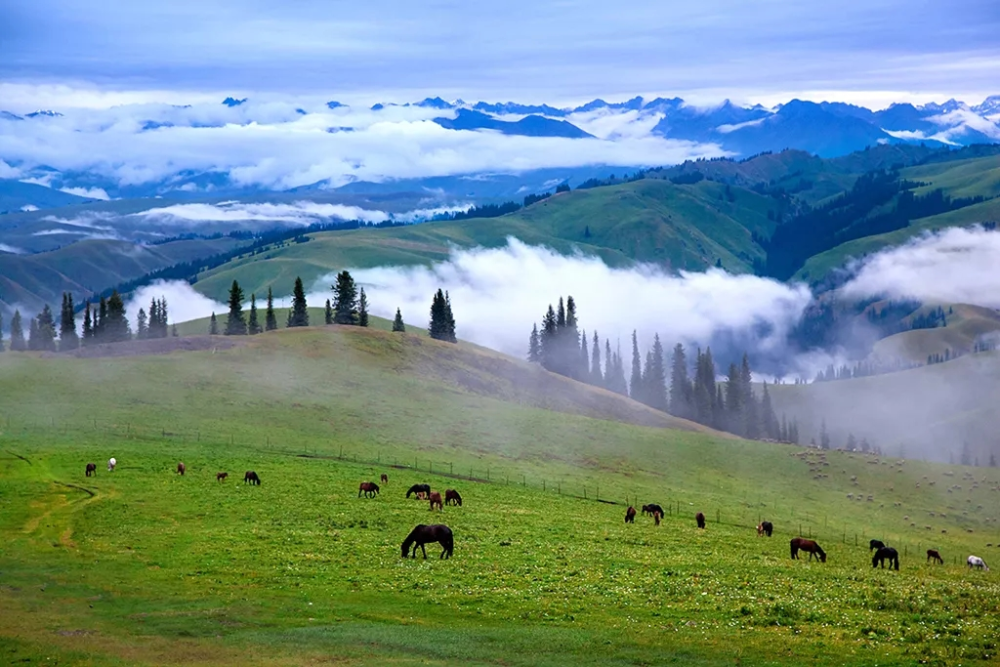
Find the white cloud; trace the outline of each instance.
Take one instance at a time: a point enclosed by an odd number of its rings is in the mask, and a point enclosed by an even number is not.
[[[126,313],[134,331],[136,327],[139,308],[145,309],[148,316],[150,304],[153,299],[165,298],[167,302],[168,320],[169,324],[207,317],[213,312],[217,314],[228,312],[227,306],[214,301],[195,291],[191,285],[183,281],[157,281],[135,291],[126,305]]]
[[[0,179],[15,179],[22,175],[21,170],[8,164],[5,160],[0,159]]]
[[[4,243],[0,243],[0,252],[14,254],[24,254],[25,252],[24,250]]]
[[[41,218],[43,221],[56,223],[69,226],[104,231],[113,231],[112,227],[106,225],[98,224],[100,222],[109,222],[116,218],[115,214],[108,212],[94,211],[96,212],[85,212],[73,218],[63,218],[52,215],[46,215]]]
[[[459,337],[523,358],[531,328],[560,296],[573,295],[577,302],[581,327],[627,346],[634,327],[643,346],[649,346],[656,332],[668,347],[678,341],[706,344],[714,335],[737,334],[753,340],[758,350],[776,350],[784,344],[788,329],[796,323],[811,297],[807,288],[748,275],[736,276],[717,270],[671,276],[652,266],[642,265],[626,269],[611,269],[598,258],[562,256],[546,248],[531,247],[511,238],[505,248],[454,251],[448,261],[429,267],[386,267],[350,270],[358,282],[367,287],[373,313],[390,318],[400,306],[405,320],[426,327],[431,296],[439,287],[450,291]],[[325,276],[315,286],[326,295],[334,276]]]
[[[32,212],[40,210],[37,206],[29,204],[25,205],[24,205],[19,209],[23,212]]]
[[[855,278],[840,289],[846,296],[861,298],[879,294],[886,294],[895,298],[910,298],[923,301],[971,304],[1000,309],[1000,274],[996,270],[1000,263],[1000,232],[972,229],[952,228],[936,235],[925,235],[903,246],[878,253],[861,264]]]
[[[217,205],[209,204],[181,204],[151,209],[137,213],[136,216],[161,222],[188,225],[192,223],[205,222],[272,221],[304,226],[327,219],[334,218],[341,220],[361,220],[367,222],[382,222],[389,219],[389,215],[382,211],[361,209],[360,207],[337,204],[325,204],[308,201],[300,201],[289,204],[224,202]]]
[[[100,188],[66,187],[59,189],[63,192],[74,195],[91,199],[109,201],[110,197],[104,189]]]

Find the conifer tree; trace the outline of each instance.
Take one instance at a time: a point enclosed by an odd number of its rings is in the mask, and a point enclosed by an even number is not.
[[[171,325],[171,336],[175,338],[179,336],[176,324]]]
[[[533,328],[529,337],[528,362],[537,363],[540,361],[540,342],[537,324],[533,324]]]
[[[798,445],[800,441],[799,438],[799,434],[798,423],[797,419],[794,419],[789,427],[789,442],[792,444]]]
[[[79,337],[76,329],[75,318],[75,308],[72,296],[68,291],[63,296],[60,321],[60,341],[59,346],[60,350],[70,350],[79,348]]]
[[[85,306],[85,315],[83,325],[83,337],[82,344],[87,347],[93,343],[94,331],[92,320],[91,304],[88,299]]]
[[[103,342],[115,343],[130,340],[131,334],[129,323],[126,316],[124,303],[117,290],[114,290],[107,302],[107,314],[106,319],[102,321]]]
[[[242,303],[244,296],[243,291],[236,280],[233,280],[230,290],[228,303],[229,309],[224,335],[247,335],[247,326],[245,316],[243,312]]]
[[[778,431],[779,427],[770,397],[766,381],[763,384],[761,404],[761,412],[760,416],[762,427],[765,437],[777,440],[779,435]]]
[[[54,317],[50,306],[47,303],[43,308],[42,312],[38,315],[36,331],[38,338],[34,349],[42,351],[56,351],[56,330]]]
[[[575,300],[572,296],[568,296],[566,302],[566,313],[565,326],[560,329],[562,358],[562,368],[561,372],[565,375],[576,379],[580,378],[580,365],[579,361],[580,355],[580,334],[578,325]]]
[[[363,286],[360,290],[360,294],[358,302],[359,309],[358,312],[358,325],[362,327],[368,327],[369,325],[368,303],[366,294]]]
[[[992,467],[997,467],[997,463],[994,452],[991,452],[989,460],[989,466]]]
[[[218,327],[216,315],[214,311],[212,311],[210,319],[210,326],[209,335],[218,335],[219,331],[218,332]]]
[[[273,305],[273,296],[271,286],[268,290],[265,323],[265,331],[271,331],[276,330],[278,327]]]
[[[15,309],[11,322],[10,347],[10,351],[24,351],[27,347],[25,341],[22,320],[19,310]]]
[[[430,336],[435,339],[451,342],[457,342],[454,335],[454,321],[450,313],[450,306],[447,298],[442,290],[438,289],[433,299],[431,309],[431,320],[429,328]]]
[[[450,295],[448,291],[445,291],[445,323],[448,337],[447,340],[452,343],[457,343],[456,329],[456,325],[450,300]]]
[[[591,363],[591,372],[590,383],[596,386],[600,387],[604,386],[604,375],[602,370],[601,359],[600,341],[596,329],[593,335]]]
[[[326,299],[325,305],[324,316],[324,320],[326,325],[332,325],[334,322],[334,316],[332,307],[330,299]]]
[[[696,363],[696,371],[694,385],[694,398],[695,420],[702,424],[713,425],[717,423],[715,412],[717,397],[714,362],[711,353],[712,349],[708,348],[705,353],[698,352]]]
[[[256,303],[255,293],[251,293],[251,303],[248,322],[247,329],[249,335],[256,335],[262,333],[262,328],[259,322],[259,318]]]
[[[585,329],[583,330],[580,337],[580,360],[578,364],[580,371],[578,377],[581,381],[590,382],[591,378],[590,365],[590,354],[588,348],[588,343]]]
[[[405,325],[402,317],[400,308],[398,308],[393,322],[392,329],[393,332],[405,332]]]
[[[557,317],[551,303],[542,319],[542,328],[540,334],[539,359],[542,366],[549,371],[555,371],[557,366],[557,344],[558,332]]]
[[[666,412],[668,408],[668,400],[666,384],[666,376],[664,364],[664,351],[658,333],[654,337],[654,342],[650,357],[650,362],[644,378],[644,388],[647,404],[655,409]]]
[[[830,438],[828,433],[826,423],[824,418],[821,423],[820,438],[820,447],[824,450],[830,450]]]
[[[743,354],[740,370],[741,395],[743,414],[743,436],[749,439],[758,439],[760,435],[760,419],[756,399],[753,393],[752,384],[752,374],[747,354]]]
[[[692,387],[688,375],[688,370],[685,350],[681,343],[677,343],[674,348],[671,366],[670,395],[670,413],[677,417],[688,418],[692,417],[691,402]]]
[[[337,275],[335,284],[331,288],[334,294],[333,308],[334,312],[334,323],[344,325],[359,325],[358,300],[358,292],[356,284],[350,273],[345,270]]]
[[[39,339],[37,318],[31,318],[29,321],[29,331],[27,345],[27,349],[30,351],[35,351],[39,349]]]
[[[159,302],[157,298],[152,298],[147,315],[142,309],[137,317],[137,338],[159,338],[160,325]],[[142,319],[144,315],[146,319],[146,325],[145,332],[143,332],[143,324]]]
[[[290,309],[287,327],[304,327],[309,326],[309,317],[303,283],[300,277],[297,277],[293,288],[292,308]]]
[[[726,429],[737,434],[744,434],[743,421],[744,401],[742,395],[742,383],[739,369],[735,363],[731,362],[725,383]]]
[[[785,443],[790,442],[789,438],[788,421],[784,412],[782,415],[779,432],[779,441]]]
[[[610,347],[610,339],[605,339],[605,365],[604,382],[603,386],[610,391],[615,391],[614,372],[614,359],[612,351]]]
[[[626,380],[624,362],[619,340],[616,350],[615,357],[615,391],[624,396],[628,396],[628,384]]]
[[[629,385],[629,395],[635,400],[642,401],[642,363],[639,350],[636,331],[634,330],[632,336],[632,358],[631,375]]]
[[[141,307],[137,315],[137,323],[136,338],[140,341],[149,337],[148,319],[144,309]]]
[[[108,315],[108,302],[106,298],[101,296],[99,301],[99,305],[95,315],[94,328],[94,333],[95,341],[101,343],[106,342],[106,327]]]

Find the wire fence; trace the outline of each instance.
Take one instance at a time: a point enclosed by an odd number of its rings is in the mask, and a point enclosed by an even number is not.
[[[588,484],[577,480],[555,480],[530,476],[522,471],[493,465],[478,467],[416,456],[411,459],[369,450],[361,454],[343,445],[297,438],[293,440],[286,434],[261,434],[255,430],[253,441],[243,432],[220,433],[206,429],[160,425],[156,426],[96,418],[75,422],[67,420],[24,420],[5,415],[0,417],[0,425],[4,430],[0,435],[54,433],[68,437],[74,434],[88,433],[134,441],[240,446],[245,449],[273,454],[401,470],[484,484],[514,486],[580,500],[622,507],[633,506],[638,510],[642,505],[637,494],[626,493],[619,498],[605,486],[603,493],[599,483]],[[829,523],[828,516],[818,517],[802,510],[797,518],[794,505],[779,510],[777,502],[733,503],[732,495],[724,497],[728,505],[703,512],[708,523],[752,530],[762,521],[788,515],[774,530],[774,534],[836,542],[854,547],[868,547],[869,538],[879,539],[896,548],[902,557],[924,556],[926,548],[938,548],[938,542],[912,539],[910,535],[869,534],[867,530]],[[720,502],[705,499],[723,493],[717,488],[705,488],[699,494],[670,489],[654,501],[662,506],[667,517],[688,517],[693,525],[697,510]],[[955,565],[965,560],[953,555]],[[698,486],[712,486],[698,479]]]

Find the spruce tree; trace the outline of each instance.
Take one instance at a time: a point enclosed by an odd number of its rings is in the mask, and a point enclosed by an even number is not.
[[[287,327],[304,327],[309,326],[309,317],[303,283],[300,277],[296,277],[293,291],[292,308],[289,313]]]
[[[360,290],[358,317],[358,325],[362,327],[368,327],[369,325],[368,304],[366,294],[363,286]]]
[[[37,336],[34,349],[41,351],[55,351],[56,347],[56,328],[53,314],[50,307],[47,303],[37,318],[37,324],[35,333]]]
[[[457,343],[456,329],[456,325],[452,310],[449,291],[445,291],[445,307],[444,311],[445,317],[445,323],[447,334],[447,341],[453,343]]]
[[[828,433],[826,423],[824,418],[821,423],[820,438],[820,447],[824,450],[830,450],[830,438]]]
[[[331,288],[334,294],[333,308],[334,314],[334,323],[344,325],[359,325],[358,300],[358,291],[355,281],[348,271],[344,270],[337,275],[335,284]]]
[[[108,315],[108,303],[106,298],[101,295],[97,312],[95,315],[94,330],[95,341],[101,343],[106,342],[106,327]]]
[[[160,322],[159,301],[154,297],[150,303],[149,309],[147,314],[140,310],[139,316],[139,321],[137,321],[137,338],[143,338],[142,325],[142,317],[146,314],[146,326],[145,337],[150,339],[155,338],[159,338],[160,327]]]
[[[991,452],[989,460],[989,466],[992,467],[997,467],[997,463],[994,452]]]
[[[392,325],[392,332],[405,332],[405,325],[402,317],[400,308],[398,308]]]
[[[88,299],[85,306],[85,315],[83,325],[83,337],[82,344],[87,347],[93,343],[94,331],[92,320],[92,312],[90,303]]]
[[[539,358],[541,365],[546,369],[550,371],[555,371],[557,364],[558,326],[555,312],[551,304],[542,319],[542,328],[540,333]]]
[[[242,303],[244,296],[243,291],[236,280],[233,280],[229,294],[229,310],[224,335],[247,335],[247,326],[245,316],[243,312]]]
[[[725,385],[726,416],[725,421],[727,430],[736,434],[743,435],[743,420],[744,404],[740,371],[735,363],[730,363]]]
[[[326,325],[332,325],[334,322],[334,316],[332,307],[330,299],[326,299],[325,305],[324,316],[324,320]]]
[[[149,331],[147,314],[144,309],[141,307],[137,315],[137,324],[136,337],[139,341],[148,338]]]
[[[69,292],[63,293],[63,299],[60,322],[60,341],[59,346],[60,350],[70,350],[79,348],[79,337],[76,329],[75,318],[75,308],[72,296]]]
[[[251,293],[251,304],[247,329],[249,335],[256,335],[262,333],[262,328],[259,322],[258,311],[256,305],[255,293]]]
[[[107,302],[106,318],[102,322],[102,327],[104,342],[116,343],[130,340],[131,336],[130,327],[126,316],[124,303],[117,290],[114,290]]]
[[[741,387],[740,394],[742,402],[742,435],[749,439],[759,439],[760,427],[759,412],[757,408],[757,404],[752,387],[752,374],[749,362],[748,355],[744,353],[740,369],[740,381]]]
[[[271,331],[276,330],[278,327],[273,305],[273,296],[271,286],[268,290],[265,323],[265,331]]]
[[[593,337],[591,363],[591,372],[590,383],[595,386],[604,387],[604,375],[602,370],[601,357],[600,342],[597,331],[595,331]]]
[[[610,345],[610,339],[605,339],[605,365],[604,382],[603,386],[610,391],[615,391],[614,372],[614,359]]]
[[[664,364],[664,351],[658,333],[654,337],[654,342],[648,371],[644,380],[644,387],[648,404],[655,409],[666,412],[668,408],[668,400],[666,384],[666,376]]]
[[[682,343],[677,343],[674,347],[671,364],[670,395],[670,413],[680,418],[691,418],[691,412],[690,397],[692,393],[688,373],[686,354]]]
[[[27,345],[27,349],[30,351],[34,351],[38,350],[39,340],[37,318],[31,318],[29,321],[29,331]]]
[[[772,404],[766,381],[763,384],[761,404],[761,410],[760,419],[765,437],[776,440],[779,439],[779,425]]]
[[[638,401],[642,401],[642,363],[639,350],[636,331],[634,330],[632,336],[632,357],[631,376],[629,386],[629,395],[634,399]]]
[[[590,354],[588,348],[588,343],[585,329],[583,330],[580,337],[580,349],[579,353],[580,357],[578,364],[579,369],[578,379],[589,383],[591,379],[590,364]]]
[[[575,301],[572,296],[568,296],[566,302],[565,326],[560,329],[562,357],[562,374],[577,379],[581,378],[580,371],[580,334],[578,325]]]
[[[210,325],[209,335],[218,335],[219,331],[218,332],[218,327],[217,320],[215,312],[211,312]]]
[[[533,324],[533,328],[529,337],[529,349],[527,358],[529,362],[536,363],[540,362],[540,342],[537,324]]]
[[[10,342],[10,351],[23,351],[27,349],[22,323],[22,318],[19,310],[16,309],[11,321]]]
[[[430,336],[435,339],[451,342],[457,342],[454,332],[454,321],[451,315],[448,299],[440,288],[439,288],[433,298],[431,309],[431,320],[429,328]]]

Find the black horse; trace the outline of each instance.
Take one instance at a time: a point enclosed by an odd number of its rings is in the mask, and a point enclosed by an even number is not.
[[[884,548],[886,546],[881,540],[871,539],[869,545],[870,543],[870,551]]]
[[[666,514],[660,505],[656,504],[642,505],[642,515],[650,514],[651,515],[656,512],[659,512],[662,517]]]
[[[762,534],[768,536],[766,537],[771,537],[773,532],[773,524],[769,521],[762,521],[759,525],[758,535]]]
[[[244,484],[249,483],[253,485],[260,485],[260,479],[258,475],[255,471],[246,471],[244,479]]]
[[[430,484],[415,484],[409,488],[406,494],[406,498],[409,498],[412,494],[416,494],[422,492],[428,495],[430,494]]]
[[[899,559],[897,550],[891,547],[881,546],[876,552],[872,560],[872,564],[873,568],[878,567],[880,564],[884,569],[884,561],[888,560],[890,564],[890,569],[895,568],[898,572],[899,568]]]
[[[438,542],[444,547],[440,558],[450,558],[453,552],[453,532],[447,525],[426,525],[420,524],[413,529],[402,543],[401,548],[403,558],[407,558],[412,544],[412,557],[416,558],[417,546],[422,550],[425,560],[427,557],[424,544]]]

